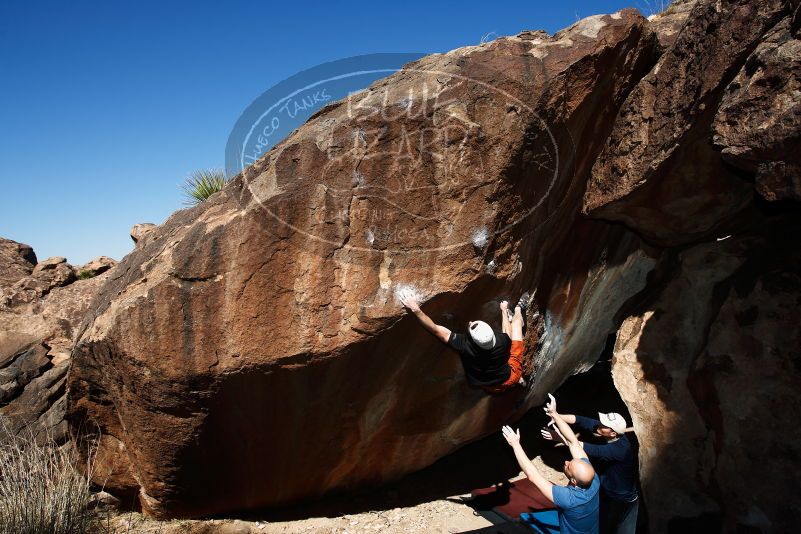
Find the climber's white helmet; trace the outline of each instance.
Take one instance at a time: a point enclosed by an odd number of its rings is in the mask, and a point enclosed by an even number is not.
[[[495,335],[491,327],[486,322],[480,321],[473,321],[469,327],[469,333],[475,343],[482,349],[490,349],[494,347],[496,340]]]

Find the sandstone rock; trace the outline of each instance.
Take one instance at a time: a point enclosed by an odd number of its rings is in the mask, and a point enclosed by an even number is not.
[[[67,411],[76,437],[100,429],[95,477],[118,497],[138,496],[144,512],[168,518],[289,504],[330,491],[381,483],[429,464],[463,444],[495,431],[596,360],[609,333],[617,331],[613,368],[615,381],[632,414],[640,445],[643,496],[652,531],[791,532],[799,522],[797,398],[800,380],[801,214],[796,203],[762,201],[798,198],[798,0],[754,2],[684,1],[647,23],[630,11],[586,19],[552,36],[538,30],[426,57],[342,102],[331,103],[206,203],[177,213],[147,234],[112,272],[93,302],[75,301],[90,313],[77,332]],[[493,321],[499,299],[527,290],[536,294],[526,339],[529,387],[495,398],[466,387],[457,359],[401,312],[394,293],[401,287],[419,292],[433,318],[456,328],[475,317]],[[4,395],[27,399],[41,427],[59,426],[60,367],[66,360],[32,379],[22,394],[15,380],[5,382]],[[42,300],[53,314],[57,297],[84,281],[51,290]],[[31,342],[23,335],[0,340],[0,345],[25,350]],[[50,341],[64,351],[71,339],[64,331]]]
[[[649,17],[649,26],[657,35],[660,47],[664,50],[672,46],[688,19],[692,10],[698,2],[698,0],[673,0],[665,10]]]
[[[28,245],[23,244],[4,238],[0,238],[0,288],[12,285],[23,277],[30,275],[37,260],[32,248]]]
[[[44,271],[51,270],[55,270],[58,266],[66,263],[66,257],[50,257],[37,264],[36,265],[33,270],[33,275],[39,274]]]
[[[121,504],[120,500],[105,491],[101,491],[92,495],[92,500],[89,506],[93,509],[106,512],[110,512],[119,510]]]
[[[53,288],[64,286],[74,281],[76,277],[73,267],[67,263],[64,257],[53,257],[37,264],[30,275],[20,279],[9,288],[4,288],[0,294],[0,306],[13,308],[28,305],[34,303],[50,292]]]
[[[8,428],[11,433],[17,434],[23,431],[30,431],[37,440],[43,443],[48,442],[64,443],[68,437],[68,429],[64,420],[66,403],[65,393],[66,389],[66,377],[70,362],[63,362],[58,366],[47,369],[40,375],[30,381],[19,396],[7,405],[0,407],[0,415],[4,416]]]
[[[76,433],[87,419],[101,428],[101,462],[116,474],[105,486],[113,494],[138,491],[143,510],[158,516],[190,516],[289,503],[337,489],[383,482],[425,466],[470,441],[497,431],[498,426],[538,402],[549,389],[596,359],[615,324],[615,309],[644,287],[646,277],[658,257],[622,226],[578,219],[585,182],[621,102],[655,61],[655,40],[644,19],[630,9],[613,15],[590,17],[557,34],[506,38],[424,58],[345,101],[327,106],[214,197],[194,208],[173,214],[116,267],[82,327],[69,380],[71,422]],[[530,365],[537,368],[529,389],[494,398],[466,386],[457,358],[404,314],[394,296],[397,287],[411,285],[428,299],[427,311],[457,327],[478,316],[492,321],[501,296],[536,289],[540,318],[528,330]]]
[[[739,70],[765,33],[793,11],[793,3],[776,0],[761,2],[741,0],[727,3],[701,1],[693,8],[687,22],[671,47],[663,54],[654,68],[634,89],[623,106],[604,150],[595,165],[584,201],[584,211],[590,215],[623,222],[652,241],[664,245],[675,245],[719,235],[731,221],[752,204],[753,184],[725,164],[711,142],[711,126],[722,94],[735,72]]]
[[[104,256],[99,256],[86,264],[77,268],[76,271],[80,278],[87,278],[92,277],[107,271],[118,264],[117,260]]]
[[[23,388],[34,378],[42,374],[51,361],[46,357],[47,349],[41,345],[37,345],[21,353],[10,358],[6,358],[5,362],[0,361],[0,384],[14,384],[14,386],[7,388],[15,393]],[[6,398],[0,396],[0,404],[5,404],[10,400],[11,394]]]
[[[7,286],[0,285],[0,415],[5,415],[11,431],[18,432],[27,428],[39,439],[44,440],[49,437],[60,443],[67,440],[68,429],[64,420],[66,371],[69,367],[73,341],[74,329],[87,311],[90,299],[109,276],[104,273],[90,280],[75,281],[73,269],[64,258],[51,258],[34,266],[35,256],[28,246],[21,245],[26,257],[33,260],[22,271],[22,277]],[[8,240],[0,240],[0,251],[8,250]]]
[[[666,286],[637,313],[625,320],[618,333],[613,362],[614,381],[633,417],[640,446],[641,480],[652,533],[686,530],[792,532],[801,519],[801,498],[790,490],[801,482],[795,466],[801,451],[801,430],[797,424],[798,389],[801,379],[798,356],[801,351],[801,332],[798,328],[798,308],[801,301],[801,217],[782,217],[755,231],[718,242],[698,245],[680,253],[674,265],[663,276]]]
[[[793,199],[801,201],[801,40],[794,37],[792,30],[792,16],[787,16],[774,27],[749,57],[726,90],[714,121],[714,142],[727,162],[756,176],[756,190],[767,200]]]
[[[140,223],[134,225],[130,231],[130,235],[135,244],[139,244],[142,240],[154,230],[158,227],[152,223]]]

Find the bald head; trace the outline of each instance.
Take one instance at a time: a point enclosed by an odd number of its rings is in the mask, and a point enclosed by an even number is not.
[[[572,483],[582,488],[586,488],[590,486],[594,478],[595,474],[594,468],[587,462],[580,459],[572,459],[572,460],[565,462],[564,472],[570,481]]]

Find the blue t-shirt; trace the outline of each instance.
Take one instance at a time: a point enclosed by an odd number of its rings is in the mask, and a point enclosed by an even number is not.
[[[597,534],[599,530],[599,495],[600,481],[596,473],[589,488],[584,489],[576,486],[558,486],[554,485],[552,489],[554,504],[558,507],[560,532],[568,534]],[[590,463],[588,459],[582,458],[580,460]]]
[[[621,435],[616,441],[600,445],[585,443],[584,450],[590,458],[600,478],[602,491],[607,496],[620,501],[630,502],[638,499],[637,482],[637,461],[629,441],[625,435]],[[576,416],[576,426],[582,430],[592,432],[602,422],[591,418]]]

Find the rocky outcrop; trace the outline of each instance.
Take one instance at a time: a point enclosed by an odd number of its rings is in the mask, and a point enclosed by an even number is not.
[[[82,329],[70,378],[70,418],[76,429],[88,419],[102,431],[96,471],[112,494],[138,493],[144,511],[159,516],[193,516],[294,502],[337,489],[380,483],[423,467],[519,415],[569,375],[590,365],[616,327],[615,310],[641,289],[658,255],[622,226],[579,218],[584,183],[625,96],[656,60],[656,37],[635,11],[587,18],[555,35],[531,32],[424,58],[346,100],[325,107],[219,193],[197,207],[177,213],[145,239],[115,269]],[[413,289],[426,298],[426,309],[437,319],[460,329],[471,317],[497,321],[499,298],[537,290],[527,337],[530,386],[494,398],[467,386],[457,358],[403,312],[394,295],[399,288]]]
[[[664,285],[640,311],[625,320],[617,336],[613,361],[614,382],[631,411],[640,445],[641,476],[652,532],[678,531],[682,529],[731,532],[749,529],[764,532],[792,532],[801,519],[801,499],[785,489],[797,487],[801,481],[796,466],[801,442],[801,431],[797,424],[798,386],[801,382],[801,332],[798,327],[798,312],[801,295],[801,217],[781,217],[756,230],[723,240],[696,245],[679,253],[661,275]]]
[[[797,37],[793,16],[788,15],[772,28],[751,54],[726,89],[714,120],[713,129],[713,140],[726,162],[755,176],[756,191],[770,201],[785,199],[801,200],[801,97],[801,41]]]
[[[156,225],[152,223],[140,223],[134,225],[130,231],[130,235],[135,244],[139,245],[138,244],[150,234],[156,229]]]
[[[105,256],[100,256],[75,269],[79,278],[85,279],[86,278],[90,278],[107,271],[118,264],[118,262],[112,258]]]
[[[68,438],[67,424],[64,419],[66,403],[66,376],[74,343],[75,328],[86,313],[90,300],[106,279],[106,274],[90,280],[77,280],[75,269],[61,257],[54,257],[38,263],[31,247],[5,239],[0,239],[3,260],[0,264],[0,371],[0,415],[7,430],[15,434],[27,429],[38,439],[51,439],[61,443]],[[4,254],[13,250],[16,254]]]
[[[603,151],[595,163],[584,201],[584,211],[592,216],[622,222],[651,243],[662,247],[662,255],[650,277],[647,291],[631,301],[617,336],[613,365],[614,380],[632,414],[640,445],[641,480],[652,532],[678,532],[683,530],[784,532],[796,529],[801,504],[792,489],[800,483],[794,466],[801,452],[795,425],[797,394],[800,376],[798,367],[799,257],[801,210],[791,199],[798,199],[801,94],[798,90],[798,2],[701,2],[696,4],[676,38],[624,103]]]
[[[27,245],[3,238],[0,238],[0,287],[10,286],[19,280],[31,274],[37,262],[37,258],[31,247]]]
[[[724,4],[713,2],[700,2],[695,5],[687,22],[673,44],[627,98],[604,150],[595,165],[585,198],[584,211],[592,216],[621,221],[656,244],[674,246],[721,234],[752,204],[754,186],[741,172],[728,166],[710,139],[710,130],[727,87],[765,35],[793,13],[791,3],[780,0],[757,2],[743,0]]]
[[[652,15],[648,17],[649,23],[649,27],[656,33],[660,47],[664,50],[670,47],[674,43],[690,16],[692,10],[698,2],[698,0],[674,0],[669,3],[667,8],[661,12]]]

